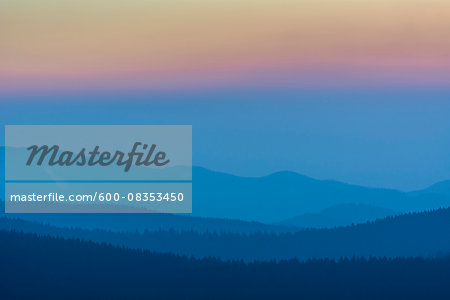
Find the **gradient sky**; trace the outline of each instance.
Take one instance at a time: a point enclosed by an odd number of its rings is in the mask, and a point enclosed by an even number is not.
[[[160,90],[272,86],[276,87],[409,86],[443,87],[450,85],[450,17],[450,2],[446,0],[340,0],[227,0],[179,0],[169,1],[121,0],[117,1],[95,0],[88,1],[72,0],[61,1],[43,0],[6,0],[0,2],[0,91],[81,90]]]
[[[122,94],[60,95],[33,97],[31,102],[28,96],[18,97],[0,104],[0,119],[3,124],[191,124],[193,128],[193,161],[194,165],[245,176],[260,176],[282,170],[290,170],[321,179],[333,179],[367,186],[396,188],[406,190],[420,189],[442,180],[450,180],[450,91],[364,91],[353,89],[345,91],[269,91],[259,90],[168,93],[126,93]]]
[[[339,180],[363,185],[413,190],[450,178],[450,0],[191,0],[119,0],[115,1],[99,0],[2,0],[0,4],[0,123],[4,124],[193,124],[194,164],[239,175],[258,176],[281,170],[291,170],[318,178]]]

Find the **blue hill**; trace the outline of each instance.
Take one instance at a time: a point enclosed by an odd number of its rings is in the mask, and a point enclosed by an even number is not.
[[[400,213],[407,212],[421,211],[450,206],[450,196],[429,193],[413,194],[387,189],[368,188],[334,181],[318,180],[292,172],[278,172],[265,177],[253,178],[245,178],[207,170],[202,168],[194,168],[193,178],[194,193],[193,216],[228,217],[246,220],[256,220],[269,223],[274,222],[279,222],[308,213],[318,213],[330,207],[345,204],[356,204],[376,207]]]
[[[25,214],[7,214],[8,217],[48,224],[60,227],[72,227],[84,229],[98,229],[107,231],[124,232],[169,230],[180,230],[200,232],[213,231],[217,232],[240,233],[267,232],[275,233],[290,232],[298,230],[293,227],[278,225],[265,224],[258,222],[251,222],[232,219],[210,218],[195,217],[183,215],[165,214],[96,214],[92,213],[88,214],[37,214],[27,213]],[[4,217],[4,202],[0,200],[0,217]]]
[[[85,230],[74,228],[60,228],[32,222],[8,218],[0,218],[0,229],[22,231],[33,233],[94,241],[141,249],[147,249],[158,252],[165,253],[169,252],[198,257],[217,257],[228,260],[238,260],[242,259],[247,261],[296,258],[302,260],[314,258],[329,258],[334,259],[357,256],[364,257],[377,257],[436,256],[442,253],[450,253],[450,243],[448,228],[450,228],[450,209],[443,209],[435,211],[391,217],[373,222],[353,226],[330,229],[312,229],[286,233],[258,232],[241,234],[237,233],[198,232],[192,231],[169,230],[136,232],[114,232],[102,230]]]
[[[423,190],[412,192],[410,193],[413,195],[433,194],[436,194],[450,197],[450,180],[446,180],[448,181],[437,182],[439,183],[434,184],[427,188]]]
[[[0,287],[3,299],[61,299],[61,295],[73,299],[256,299],[449,299],[450,257],[427,259],[420,258],[370,259],[355,258],[337,261],[329,260],[313,260],[299,263],[297,260],[247,263],[241,261],[223,262],[215,258],[199,259],[183,257],[171,254],[161,254],[71,239],[64,239],[0,230],[0,254],[3,259],[0,271]]]
[[[278,225],[302,228],[331,228],[337,226],[347,226],[347,225],[364,223],[368,221],[373,221],[377,219],[381,219],[389,216],[393,216],[397,214],[395,211],[374,206],[359,204],[342,204],[330,207],[318,213],[309,213],[297,217],[291,218],[279,223]]]
[[[414,193],[406,193],[394,190],[369,188],[328,180],[318,180],[292,172],[279,172],[263,177],[254,178],[242,177],[212,171],[198,167],[193,167],[193,212],[191,216],[206,218],[229,219],[267,223],[281,222],[304,215],[320,217],[320,212],[330,208],[346,204],[367,208],[364,215],[381,217],[388,215],[389,210],[397,213],[416,212],[450,206],[450,195],[426,190]],[[147,216],[131,217],[97,217],[90,221],[92,225],[107,224],[112,228],[120,230],[128,230],[132,228],[150,228],[167,227],[163,223],[177,223],[177,220],[188,220],[184,218]],[[304,225],[309,226],[315,223],[320,224],[325,222],[327,226],[346,225],[347,220],[361,222],[372,218],[361,218],[361,211],[353,210],[350,205],[348,211],[341,211],[345,220],[311,221]],[[89,217],[81,216],[45,216],[46,221],[73,220],[71,225],[77,225],[83,222],[89,223]],[[4,180],[4,161],[0,158],[0,179]],[[22,216],[29,219],[44,220],[41,216]],[[1,147],[0,153],[3,157],[5,147]],[[4,195],[4,186],[1,184],[1,191]],[[234,223],[236,228],[240,227],[239,223]],[[209,223],[204,220],[198,223]],[[263,227],[257,224],[258,230]],[[379,210],[385,210],[382,215]],[[124,229],[125,224],[130,225]],[[373,207],[372,211],[368,207]]]

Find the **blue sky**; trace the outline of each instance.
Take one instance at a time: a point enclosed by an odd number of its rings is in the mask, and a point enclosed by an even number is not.
[[[333,179],[362,185],[410,190],[422,188],[441,180],[450,179],[450,91],[412,90],[408,92],[396,90],[376,91],[372,90],[302,91],[257,90],[249,90],[176,93],[73,94],[26,96],[0,96],[0,115],[3,125],[10,124],[193,124],[193,164],[216,170],[244,176],[258,176],[282,170],[290,170],[321,179]]]

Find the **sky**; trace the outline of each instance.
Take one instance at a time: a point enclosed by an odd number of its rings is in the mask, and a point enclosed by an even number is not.
[[[142,0],[92,1],[6,0],[0,2],[0,123],[5,124],[193,124],[194,164],[243,176],[259,176],[282,170],[290,170],[321,179],[332,179],[369,186],[414,190],[450,178],[450,20],[450,2],[446,0],[240,0],[198,0],[148,1]],[[4,144],[2,131],[0,144]]]
[[[288,170],[321,179],[332,179],[366,186],[413,190],[424,188],[439,181],[450,179],[450,91],[358,91],[354,89],[343,91],[260,91],[253,90],[173,93],[143,94],[130,93],[109,95],[74,95],[63,100],[58,96],[47,96],[30,101],[27,97],[10,98],[0,106],[0,120],[5,124],[191,124],[193,129],[193,165],[243,176],[263,176],[273,172]],[[0,136],[3,141],[3,131]]]
[[[450,17],[450,2],[445,0],[263,0],[185,0],[163,1],[157,0],[79,1],[24,0],[20,1],[6,0],[0,2],[0,34],[2,41],[0,48],[0,91],[32,91],[53,90],[72,91],[81,89],[96,90],[126,89],[137,90],[162,90],[265,86],[284,87],[306,86],[310,87],[375,86],[409,86],[444,87],[450,84]]]

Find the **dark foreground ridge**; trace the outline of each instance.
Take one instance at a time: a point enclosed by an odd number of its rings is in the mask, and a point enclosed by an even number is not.
[[[0,287],[4,298],[95,298],[119,298],[172,299],[176,298],[193,299],[289,299],[293,298],[320,299],[328,298],[339,299],[450,299],[450,256],[432,259],[412,258],[386,259],[353,259],[336,262],[331,260],[314,260],[301,263],[295,260],[290,261],[257,263],[230,262],[226,263],[216,259],[195,259],[169,254],[156,254],[148,251],[134,250],[72,239],[65,239],[8,231],[0,231],[1,278]]]
[[[219,257],[224,260],[240,260],[251,261],[255,260],[292,259],[306,260],[312,258],[323,258],[338,259],[342,257],[401,257],[434,256],[440,253],[450,253],[450,241],[448,231],[450,227],[450,208],[433,211],[392,217],[360,225],[330,229],[317,229],[303,230],[293,233],[282,233],[278,234],[262,232],[236,234],[236,233],[197,232],[192,230],[164,230],[135,232],[114,232],[102,230],[86,230],[74,228],[61,228],[5,217],[0,217],[0,229],[9,230],[17,230],[44,235],[58,236],[68,238],[76,238],[98,242],[165,253],[169,252],[198,257]]]

